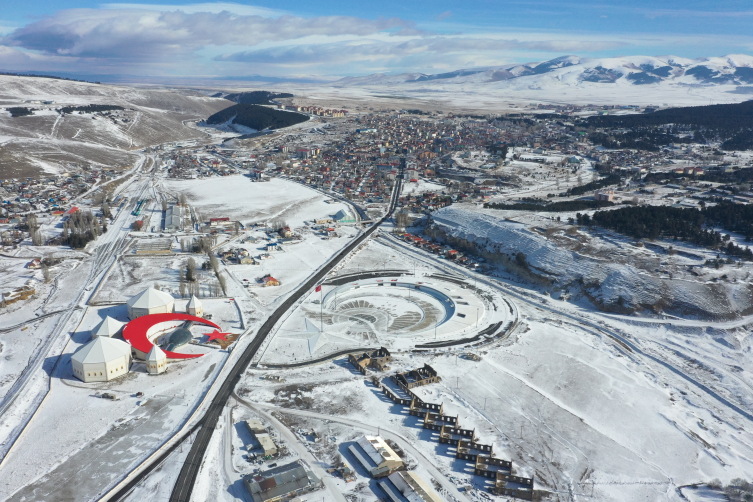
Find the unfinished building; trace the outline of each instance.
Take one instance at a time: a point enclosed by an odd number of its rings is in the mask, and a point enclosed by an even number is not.
[[[368,373],[367,368],[368,368],[378,371],[385,371],[390,368],[386,364],[393,360],[390,353],[386,348],[382,347],[381,348],[373,351],[360,353],[353,353],[348,355],[348,360],[358,371],[364,375]]]
[[[400,388],[392,390],[379,380],[378,385],[390,400],[397,404],[409,407],[409,415],[423,418],[422,429],[437,432],[431,437],[440,443],[447,444],[455,447],[454,458],[473,464],[473,471],[475,475],[491,480],[493,484],[488,490],[496,495],[509,496],[532,501],[534,479],[513,475],[513,462],[494,457],[493,445],[479,442],[474,429],[461,428],[459,417],[444,415],[444,403],[431,403],[423,400],[410,389],[440,381],[440,377],[428,364],[420,369],[394,375],[389,378]]]
[[[425,363],[423,367],[402,373],[398,373],[392,376],[393,381],[398,384],[401,388],[410,389],[434,383],[439,383],[441,379],[436,371],[429,365]]]

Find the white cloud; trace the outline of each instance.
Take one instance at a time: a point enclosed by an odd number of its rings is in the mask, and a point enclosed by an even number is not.
[[[471,66],[500,66],[507,63],[539,61],[567,54],[586,56],[616,55],[617,51],[635,54],[679,49],[683,54],[693,51],[707,54],[715,48],[731,46],[728,36],[615,33],[604,35],[570,31],[523,30],[502,32],[455,24],[450,11],[439,14],[431,13],[424,24],[442,33],[423,31],[413,23],[399,18],[368,19],[344,16],[303,17],[281,10],[229,2],[174,5],[131,3],[108,3],[97,9],[75,9],[61,10],[17,29],[0,27],[0,68],[59,69],[83,72],[190,75],[233,75],[264,72],[271,75],[349,75],[383,71],[445,71]],[[734,42],[739,52],[749,51],[753,44],[753,38],[737,36]],[[686,11],[647,10],[642,14],[655,16],[690,15]]]
[[[62,11],[14,31],[4,39],[5,45],[12,45],[48,54],[128,60],[173,60],[177,57],[187,58],[196,50],[212,45],[218,46],[229,45],[254,46],[263,42],[289,41],[315,35],[334,36],[348,35],[365,36],[387,31],[399,34],[418,34],[412,23],[396,18],[371,20],[342,16],[330,16],[307,18],[292,16],[266,17],[258,15],[239,15],[228,11],[187,13],[182,10],[166,11],[134,9],[76,9]]]
[[[238,3],[217,2],[215,3],[201,3],[182,5],[150,4],[130,3],[113,3],[103,4],[101,8],[112,10],[141,10],[163,12],[173,12],[180,11],[188,14],[197,13],[212,13],[229,12],[236,15],[272,17],[280,16],[291,13],[286,11],[256,6],[237,4]]]
[[[606,40],[602,41],[576,40],[534,40],[522,41],[514,39],[455,37],[422,37],[400,42],[375,41],[367,40],[325,44],[298,45],[237,52],[215,57],[216,61],[271,64],[317,64],[321,63],[361,61],[365,59],[372,61],[419,55],[429,58],[457,54],[466,58],[484,54],[487,61],[495,61],[495,55],[507,51],[532,51],[569,53],[574,52],[611,50],[627,45],[623,42]]]

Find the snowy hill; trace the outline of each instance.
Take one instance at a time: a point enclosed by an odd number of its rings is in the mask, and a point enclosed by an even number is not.
[[[613,245],[606,241],[598,243],[600,250],[589,255],[585,251],[577,252],[564,248],[545,236],[521,224],[504,220],[495,213],[468,205],[454,205],[439,210],[433,214],[433,220],[444,232],[453,237],[470,241],[489,252],[507,254],[523,252],[532,270],[551,280],[556,287],[574,289],[583,287],[594,303],[608,311],[618,304],[632,308],[653,310],[660,306],[665,312],[708,319],[732,319],[753,312],[753,287],[746,283],[711,283],[681,279],[662,278],[636,266],[641,260],[630,260],[633,264],[616,262],[617,249],[609,249]],[[605,251],[613,257],[605,260],[599,253]]]
[[[67,166],[125,167],[133,164],[139,158],[132,150],[171,141],[179,141],[204,137],[202,133],[185,125],[183,121],[203,118],[231,105],[227,100],[207,97],[198,93],[161,89],[141,89],[46,78],[0,75],[0,179],[19,178],[38,175],[44,172],[52,174],[70,170]],[[67,106],[80,107],[92,104],[120,106],[125,110],[109,113],[91,113],[84,111],[61,113],[60,109]],[[33,109],[33,115],[12,118],[6,108],[23,107]]]

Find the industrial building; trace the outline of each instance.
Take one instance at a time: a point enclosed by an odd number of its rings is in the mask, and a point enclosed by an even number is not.
[[[289,498],[295,495],[314,491],[322,487],[322,482],[311,472],[306,469],[300,460],[292,463],[281,466],[256,474],[248,475],[243,478],[244,485],[255,502],[273,502]]]
[[[131,346],[120,340],[103,336],[97,337],[76,351],[71,358],[74,376],[87,383],[92,382],[106,382],[127,374],[131,363]]]
[[[128,315],[131,320],[142,316],[163,313],[174,313],[174,298],[169,294],[150,287],[128,300],[127,305]]]
[[[357,219],[348,212],[343,209],[341,209],[333,216],[333,220],[338,223],[344,224],[345,223],[356,223]]]
[[[102,336],[107,337],[112,337],[121,334],[125,323],[116,320],[108,316],[91,331],[92,339]]]
[[[166,232],[178,232],[183,230],[183,208],[178,205],[170,205],[165,212],[164,228]]]
[[[247,429],[254,437],[258,433],[265,433],[266,430],[261,422],[257,419],[253,419],[249,420],[246,420],[245,423]]]
[[[278,450],[277,446],[269,434],[265,432],[266,433],[256,433],[255,437],[263,451],[263,455],[266,457],[271,457],[277,454]]]
[[[368,436],[364,436],[356,442],[356,444],[350,446],[349,450],[361,464],[369,473],[372,477],[376,478],[385,477],[400,468],[403,464],[402,460],[381,437]]]
[[[433,490],[413,471],[400,471],[391,473],[386,480],[378,483],[391,502],[443,502],[444,500]]]

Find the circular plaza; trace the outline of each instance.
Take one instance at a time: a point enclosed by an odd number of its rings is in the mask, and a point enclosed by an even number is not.
[[[322,358],[339,351],[372,347],[385,347],[391,350],[409,350],[444,346],[482,340],[482,337],[493,336],[514,320],[514,313],[508,302],[494,292],[456,278],[432,276],[397,276],[371,277],[372,273],[366,272],[357,276],[335,277],[324,283],[319,291],[313,291],[290,315],[281,325],[264,351],[261,361],[273,364],[284,364]]]

